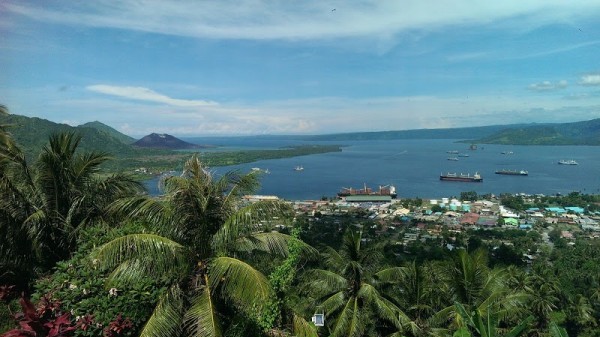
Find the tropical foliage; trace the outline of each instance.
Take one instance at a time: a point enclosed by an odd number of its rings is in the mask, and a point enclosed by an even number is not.
[[[162,294],[154,311],[141,333],[142,336],[173,336],[184,332],[188,335],[199,336],[220,336],[236,326],[232,322],[261,310],[272,291],[267,278],[244,260],[253,254],[263,252],[268,254],[287,255],[289,242],[298,240],[268,229],[273,219],[285,217],[290,211],[285,204],[277,202],[260,202],[245,206],[239,204],[242,195],[252,192],[258,185],[258,176],[254,173],[243,175],[231,172],[217,178],[201,163],[198,157],[194,156],[184,165],[183,176],[167,178],[164,182],[165,197],[158,199],[140,196],[117,202],[113,206],[113,212],[148,223],[154,232],[122,236],[100,247],[93,256],[106,266],[116,267],[110,278],[110,284],[126,285],[135,283],[140,277],[149,276],[158,277],[170,275],[173,280],[166,291]]]
[[[375,327],[379,324],[372,324],[378,320],[398,330],[410,329],[410,321],[403,311],[378,289],[377,277],[388,280],[401,272],[398,268],[378,269],[378,261],[382,259],[381,251],[378,246],[364,247],[361,232],[349,230],[343,238],[342,248],[339,252],[327,246],[323,253],[324,264],[328,269],[314,269],[307,272],[304,277],[306,278],[305,291],[314,300],[314,308],[318,308],[327,318],[327,334],[333,336],[362,336],[375,334]]]
[[[125,174],[101,175],[101,165],[110,159],[107,153],[77,151],[81,137],[72,133],[55,134],[51,136],[48,143],[42,150],[39,156],[33,163],[29,162],[8,131],[10,126],[2,126],[0,136],[0,234],[5,239],[0,245],[0,255],[4,257],[0,264],[0,283],[10,280],[14,283],[27,284],[29,278],[37,271],[48,271],[57,262],[68,258],[75,249],[77,235],[81,229],[89,225],[110,220],[105,216],[107,206],[116,199],[136,194],[142,191],[141,185]]]
[[[80,136],[70,133],[54,134],[33,159],[27,157],[10,133],[14,126],[0,123],[0,236],[0,325],[3,337],[26,336],[239,336],[416,336],[573,336],[598,337],[600,314],[600,241],[581,238],[569,245],[550,235],[557,242],[552,249],[542,242],[540,231],[495,230],[452,232],[442,228],[440,241],[429,241],[400,245],[390,233],[378,234],[378,224],[357,212],[330,218],[320,212],[311,217],[293,213],[288,202],[244,202],[243,195],[253,193],[259,185],[260,174],[232,172],[216,175],[195,155],[183,165],[183,174],[162,180],[162,197],[145,196],[139,184],[124,174],[109,175],[102,170],[109,155],[80,149]],[[569,194],[568,199],[592,204],[598,199]],[[522,262],[522,253],[537,251],[534,261]],[[316,314],[323,314],[324,324],[313,324],[310,317]],[[449,251],[444,244],[452,235],[457,250]],[[320,254],[300,239],[319,247]],[[0,114],[7,114],[6,108],[0,105]],[[539,202],[561,202],[550,198]]]

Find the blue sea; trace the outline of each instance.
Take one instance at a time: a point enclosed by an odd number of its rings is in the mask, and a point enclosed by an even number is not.
[[[558,193],[565,194],[575,191],[588,194],[600,194],[600,147],[588,146],[518,146],[478,144],[478,150],[469,150],[469,144],[461,143],[456,140],[399,140],[310,142],[297,137],[268,137],[194,138],[185,140],[193,143],[219,145],[210,151],[223,151],[261,149],[273,149],[285,146],[303,144],[337,144],[343,146],[343,150],[339,152],[254,162],[240,165],[210,168],[218,175],[231,170],[250,172],[252,168],[268,169],[270,173],[262,176],[262,187],[256,194],[275,195],[288,200],[308,200],[335,196],[342,187],[360,188],[366,185],[374,189],[381,185],[395,185],[399,198],[436,198],[458,196],[465,191],[474,191],[480,194],[520,193],[553,195]],[[440,173],[478,173],[484,178],[482,183],[439,181]],[[500,169],[528,170],[529,176],[516,176],[498,175],[493,172]],[[151,194],[158,194],[158,179],[152,179],[145,183]],[[580,165],[558,165],[560,159],[576,160]],[[469,157],[459,157],[446,151],[457,151]],[[459,161],[448,161],[447,157],[458,157]],[[295,171],[295,166],[302,166],[305,170]]]

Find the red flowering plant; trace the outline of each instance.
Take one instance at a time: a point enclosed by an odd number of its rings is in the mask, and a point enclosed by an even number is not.
[[[47,297],[43,297],[36,308],[29,299],[22,297],[20,301],[22,312],[15,315],[15,319],[19,322],[19,327],[5,333],[0,337],[39,337],[43,336],[52,337],[62,337],[71,336],[73,331],[77,329],[77,325],[71,321],[69,312],[65,313],[61,312],[60,307],[60,302],[56,301],[50,301]]]

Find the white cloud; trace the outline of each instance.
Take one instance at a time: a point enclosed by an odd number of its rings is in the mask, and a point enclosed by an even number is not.
[[[586,86],[600,86],[600,73],[594,73],[590,74],[586,74],[582,76],[581,77],[579,84]]]
[[[152,102],[162,103],[173,106],[183,107],[213,106],[218,104],[216,102],[203,100],[193,100],[175,99],[159,93],[147,88],[142,87],[120,86],[98,85],[92,85],[85,88],[88,90],[104,94],[130,99]]]
[[[568,86],[568,82],[564,80],[560,80],[562,81],[555,82],[545,81],[529,85],[528,89],[535,91],[552,91],[566,88]]]
[[[109,96],[92,95],[74,86],[70,96],[58,95],[54,85],[34,91],[35,95],[29,90],[12,89],[1,92],[11,99],[6,102],[12,113],[38,117],[56,121],[80,121],[76,124],[98,120],[129,135],[140,136],[155,132],[184,136],[209,135],[301,134],[321,134],[326,133],[460,127],[531,122],[569,122],[597,118],[600,105],[599,99],[590,96],[586,99],[568,100],[558,95],[474,95],[467,97],[415,96],[359,98],[339,97],[318,97],[307,99],[279,100],[252,102],[227,102],[219,105],[199,106],[176,106],[159,103],[146,104],[146,101],[113,99]],[[20,104],[13,104],[13,100],[18,100]]]
[[[441,2],[437,0],[418,0],[308,1],[268,1],[264,0],[220,1],[198,1],[194,0],[170,2],[156,0],[122,1],[99,0],[95,1],[58,4],[54,8],[44,5],[24,4],[15,0],[4,5],[8,11],[29,17],[35,20],[64,24],[114,28],[192,37],[226,39],[313,39],[370,36],[380,39],[388,39],[396,34],[415,30],[430,31],[457,25],[487,24],[517,17],[524,19],[527,29],[551,22],[568,22],[586,15],[591,16],[597,15],[600,5],[597,1],[585,1],[567,2],[562,0],[500,1],[485,1],[475,3],[469,0]]]

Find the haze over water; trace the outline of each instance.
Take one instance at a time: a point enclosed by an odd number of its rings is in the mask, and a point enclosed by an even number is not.
[[[256,162],[238,165],[211,168],[217,175],[233,169],[248,172],[254,167],[269,170],[270,174],[263,175],[261,188],[258,194],[273,195],[290,200],[301,200],[318,199],[324,196],[333,197],[343,187],[359,188],[365,185],[374,189],[381,185],[393,184],[396,188],[399,198],[436,198],[458,196],[464,191],[475,191],[479,194],[491,193],[564,194],[574,191],[590,194],[600,194],[600,148],[591,146],[517,146],[480,144],[478,150],[468,150],[469,144],[459,143],[454,140],[384,140],[378,141],[338,141],[329,143],[344,145],[342,152],[338,152]],[[196,138],[187,140],[202,144],[215,144],[223,146],[219,150],[271,148],[299,144],[310,144],[306,141],[287,137],[273,137],[265,138],[240,137],[236,138]],[[448,172],[471,173],[479,172],[483,178],[483,183],[449,182],[439,180],[439,174]],[[493,172],[500,169],[528,170],[529,176],[516,176],[498,175]],[[454,150],[470,155],[455,161],[446,160],[450,155],[445,152]],[[575,166],[556,164],[560,159],[574,159],[580,164]],[[146,183],[152,194],[156,194],[157,178]],[[304,171],[293,171],[297,165],[304,166]],[[502,151],[513,153],[502,155]],[[320,141],[314,144],[328,144]]]

